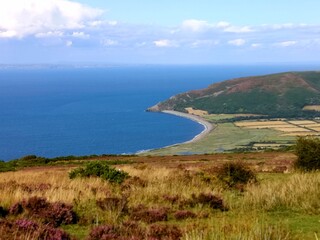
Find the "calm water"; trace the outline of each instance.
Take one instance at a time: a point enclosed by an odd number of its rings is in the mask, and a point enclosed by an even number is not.
[[[146,66],[124,67],[86,68],[73,68],[69,67],[33,69],[0,69],[0,159],[8,160],[31,154],[48,157],[71,155],[110,154],[133,153],[143,150],[157,148],[189,140],[202,131],[202,126],[189,120],[165,114],[144,112],[147,108],[178,93],[193,89],[203,88],[212,83],[236,77],[270,73],[293,70],[320,70],[319,66],[288,66],[169,66]]]

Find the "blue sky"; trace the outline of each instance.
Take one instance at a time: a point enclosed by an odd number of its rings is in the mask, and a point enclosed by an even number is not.
[[[300,1],[296,0],[271,0],[267,1],[257,0],[230,0],[226,1],[206,0],[164,0],[160,1],[142,0],[115,0],[111,1],[95,0],[23,0],[13,0],[9,1],[0,1],[0,63],[4,64],[35,63],[104,63],[143,64],[214,64],[255,63],[320,62],[320,18],[318,12],[320,8],[320,0],[311,0]]]

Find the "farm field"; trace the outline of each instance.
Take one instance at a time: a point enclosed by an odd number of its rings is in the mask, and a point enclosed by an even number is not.
[[[233,123],[238,127],[248,129],[270,129],[275,130],[280,132],[281,136],[304,136],[311,135],[315,136],[320,135],[320,123],[316,121],[308,120],[294,120],[290,121],[290,120],[283,119],[281,120],[276,120],[272,121],[268,120],[268,121],[263,120],[255,121],[240,121]]]
[[[297,136],[302,136],[308,132],[308,136],[313,133],[318,134],[314,130],[301,127],[289,123],[284,120],[272,121],[239,121],[234,123],[229,120],[236,117],[253,116],[249,114],[242,115],[240,114],[210,114],[203,116],[203,118],[213,124],[214,128],[209,134],[200,140],[192,143],[179,144],[159,149],[152,150],[142,154],[147,155],[170,155],[179,154],[181,155],[209,153],[231,151],[237,151],[243,149],[258,149],[253,145],[258,144],[265,144],[260,146],[260,148],[277,148],[293,144]],[[319,126],[318,123],[314,123],[313,127]],[[279,129],[284,130],[282,133]]]
[[[57,227],[77,239],[86,239],[90,232],[97,226],[108,226],[108,229],[121,229],[121,234],[140,236],[134,239],[147,239],[151,235],[157,233],[153,239],[165,239],[164,236],[169,236],[173,239],[189,240],[194,239],[262,239],[298,239],[313,239],[320,234],[319,229],[319,211],[320,177],[319,172],[306,174],[296,172],[292,169],[292,164],[296,157],[292,152],[264,152],[260,153],[237,153],[185,156],[123,156],[99,158],[100,161],[113,161],[117,160],[128,163],[116,165],[114,167],[128,173],[131,177],[121,184],[113,184],[95,177],[70,179],[68,173],[77,166],[86,162],[82,160],[78,163],[75,159],[71,165],[60,163],[56,166],[42,166],[25,168],[14,172],[0,173],[0,206],[8,209],[16,203],[25,201],[34,197],[40,197],[51,203],[62,202],[72,207],[78,217],[77,223],[63,224]],[[217,179],[217,170],[225,163],[232,161],[241,161],[245,163],[257,174],[258,182],[249,184],[239,188],[229,188]],[[215,196],[222,200],[223,205],[216,206],[206,202],[191,204],[190,199],[197,199],[192,196]],[[10,216],[10,220],[28,218],[27,212]],[[147,211],[154,216],[155,220],[146,217],[142,211]],[[5,233],[0,229],[0,234],[5,237]],[[114,235],[119,233],[115,230]]]

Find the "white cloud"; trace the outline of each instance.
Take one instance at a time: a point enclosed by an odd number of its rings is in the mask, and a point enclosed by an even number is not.
[[[54,37],[61,37],[65,34],[61,31],[48,31],[50,32],[41,33],[37,33],[35,36],[38,38]]]
[[[178,47],[178,44],[174,41],[166,39],[161,39],[163,40],[158,40],[153,42],[156,47]]]
[[[219,29],[225,32],[236,33],[247,33],[255,31],[249,26],[234,26],[229,23],[230,22],[222,21],[215,24],[209,23],[207,21],[192,19],[189,20],[187,20],[183,21],[182,25],[182,29],[191,30],[189,31],[195,32],[199,32],[206,31],[212,29]]]
[[[78,38],[86,39],[90,38],[90,35],[83,32],[73,32],[72,35],[73,37]]]
[[[119,43],[120,42],[110,39],[105,39],[103,40],[102,41],[102,45],[107,47],[114,46],[118,45]]]
[[[258,43],[255,43],[251,44],[251,47],[256,48],[258,48],[262,46],[262,44]]]
[[[216,25],[217,28],[226,28],[230,26],[231,24],[229,22],[221,21],[222,22],[218,22]]]
[[[67,0],[12,0],[8,1],[0,1],[0,37],[16,37],[21,38],[30,35],[35,35],[41,33],[53,32],[58,31],[74,29],[80,29],[86,27],[90,21],[96,20],[102,14],[102,10],[92,8],[76,2]]]
[[[182,26],[183,29],[192,30],[190,31],[197,32],[202,31],[210,27],[210,26],[206,21],[193,19],[191,19],[183,21]]]
[[[224,29],[225,32],[238,33],[247,33],[255,31],[250,27],[248,26],[239,27],[235,26],[230,26]]]
[[[191,47],[193,48],[197,48],[207,46],[214,46],[219,44],[220,42],[217,40],[199,40],[192,42]]]
[[[228,44],[236,46],[241,46],[245,44],[247,42],[243,39],[236,39],[228,41]]]
[[[74,44],[73,43],[72,41],[66,41],[66,44],[64,44],[68,47],[70,47]]]
[[[9,38],[13,37],[17,35],[17,32],[13,30],[9,30],[3,31],[0,30],[0,38]]]
[[[283,47],[289,47],[297,44],[297,42],[295,41],[283,41],[285,42],[280,42],[275,44],[276,46]]]

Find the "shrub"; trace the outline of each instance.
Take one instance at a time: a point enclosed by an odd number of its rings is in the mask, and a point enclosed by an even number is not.
[[[256,174],[243,163],[239,161],[235,162],[228,162],[224,164],[220,170],[218,170],[218,179],[225,183],[230,187],[235,187],[240,184],[246,184],[250,182],[256,182]]]
[[[45,198],[43,198],[35,196],[36,197],[32,197],[27,200],[23,200],[22,204],[23,208],[31,213],[36,215],[40,215],[48,208],[50,204],[47,202]]]
[[[163,199],[166,201],[170,202],[172,205],[179,202],[180,198],[179,195],[171,195],[165,194],[164,196],[163,194]]]
[[[69,234],[60,229],[54,228],[49,226],[45,226],[41,228],[40,229],[37,240],[38,239],[59,240],[71,240]]]
[[[87,240],[140,240],[144,239],[145,233],[136,222],[126,222],[121,226],[108,225],[104,225],[98,226],[93,228],[87,238]]]
[[[40,226],[36,223],[28,219],[20,219],[15,222],[15,223],[18,227],[19,228],[21,229],[19,230],[23,230],[36,231],[39,227]]]
[[[190,201],[191,205],[199,204],[206,205],[210,206],[212,209],[219,209],[223,211],[225,211],[229,209],[225,206],[222,198],[209,193],[201,193],[197,196],[194,194],[192,194],[192,198]]]
[[[118,229],[115,227],[111,225],[105,225],[103,226],[99,226],[92,229],[87,239],[90,240],[99,240],[103,239],[104,240],[108,240],[119,239],[120,235]]]
[[[148,236],[148,239],[157,240],[163,240],[161,239],[170,240],[177,240],[181,239],[182,235],[182,234],[181,230],[177,227],[172,225],[156,224],[154,224],[150,226],[147,236]]]
[[[75,212],[72,209],[73,207],[64,203],[58,202],[50,204],[50,205],[42,214],[43,217],[45,222],[54,226],[57,227],[63,224],[69,224],[76,223],[77,219]]]
[[[0,207],[0,219],[2,217],[6,217],[8,213],[8,210],[1,206]]]
[[[168,215],[168,210],[165,208],[152,209],[148,209],[143,205],[139,205],[131,211],[131,219],[135,220],[136,221],[142,221],[148,223],[153,223],[159,221],[167,221]]]
[[[127,206],[128,200],[126,196],[121,197],[123,198],[109,197],[105,197],[107,198],[97,200],[96,203],[101,209],[105,211],[106,210],[118,211],[120,213],[125,213],[128,211]]]
[[[313,137],[299,137],[297,140],[295,147],[295,153],[297,156],[297,158],[294,164],[296,168],[300,169],[304,171],[310,171],[320,169],[320,139]]]
[[[32,216],[37,217],[42,219],[44,223],[57,227],[63,224],[69,224],[76,223],[77,217],[75,213],[72,209],[73,207],[64,203],[59,202],[51,203],[47,202],[46,198],[36,197],[31,197],[30,199],[22,201],[22,203],[16,203],[9,209],[9,213],[13,215],[17,215],[23,212],[23,211],[27,211],[28,215],[32,217]]]
[[[197,215],[194,213],[190,211],[186,210],[180,210],[174,213],[174,217],[178,220],[183,220],[189,218],[196,218]]]
[[[118,170],[111,168],[107,162],[90,162],[86,164],[85,168],[79,168],[72,170],[69,174],[70,179],[73,179],[77,177],[100,177],[105,180],[116,183],[122,183],[125,179],[129,177],[128,173]]]
[[[9,208],[9,211],[10,215],[17,215],[21,214],[24,210],[22,205],[21,203],[17,203],[13,205]]]
[[[65,232],[63,230],[44,225],[41,225],[28,219],[19,219],[14,222],[10,221],[0,221],[0,232],[1,234],[0,239],[14,239],[18,240],[31,239],[41,239],[46,240],[44,239],[57,240],[71,240],[70,236]]]

